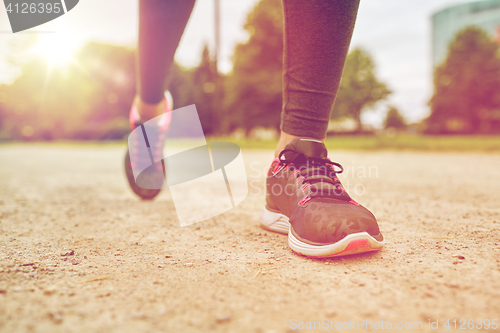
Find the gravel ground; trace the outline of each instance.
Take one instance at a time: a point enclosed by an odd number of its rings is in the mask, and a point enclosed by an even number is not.
[[[453,331],[455,318],[457,329],[468,319],[476,320],[467,330],[485,332],[485,319],[500,321],[500,154],[471,153],[363,152],[332,151],[329,157],[345,166],[347,172],[341,179],[353,197],[375,213],[387,245],[379,252],[334,259],[315,260],[296,255],[288,248],[287,237],[260,229],[257,219],[264,201],[264,173],[272,158],[272,151],[243,150],[251,191],[246,200],[234,209],[212,219],[184,228],[179,227],[168,190],[151,202],[139,201],[129,189],[121,166],[125,148],[114,146],[4,145],[0,147],[0,332],[287,332],[320,322],[324,331],[335,326],[342,331],[354,330],[350,324],[360,324],[357,331],[405,324],[408,331],[429,332],[429,321],[438,323],[439,331]],[[450,330],[443,327],[449,318]],[[478,320],[484,320],[480,331]]]

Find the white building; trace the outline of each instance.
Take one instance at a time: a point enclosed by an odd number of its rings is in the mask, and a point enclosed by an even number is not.
[[[448,7],[437,12],[432,15],[432,54],[433,66],[435,67],[445,60],[448,50],[449,45],[459,31],[468,26],[476,26],[486,31],[491,35],[492,39],[497,39],[500,43],[500,0],[487,0],[462,4]]]

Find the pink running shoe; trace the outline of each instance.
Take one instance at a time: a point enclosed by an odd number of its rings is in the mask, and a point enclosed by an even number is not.
[[[327,149],[321,141],[311,138],[296,138],[286,146],[277,159],[274,160],[268,172],[266,204],[260,217],[261,226],[266,229],[288,235],[289,245],[292,250],[305,256],[318,258],[339,256],[379,250],[384,246],[384,239],[381,233],[376,219],[372,213],[352,199],[346,192],[337,175],[343,172],[343,167],[327,158]]]
[[[129,119],[132,132],[129,138],[129,148],[125,157],[125,169],[128,182],[134,193],[144,200],[150,200],[156,197],[165,186],[165,168],[163,160],[163,150],[165,139],[171,120],[172,102],[172,98],[169,92],[166,92],[163,101],[165,108],[165,113],[161,116],[154,118],[159,120],[156,125],[152,120],[145,122],[141,119],[135,103],[131,107]],[[134,176],[134,170],[141,170],[139,175]],[[143,130],[134,130],[140,127]]]

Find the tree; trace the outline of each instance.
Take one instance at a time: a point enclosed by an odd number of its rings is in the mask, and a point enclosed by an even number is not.
[[[384,123],[384,128],[388,129],[389,128],[399,129],[403,129],[407,127],[405,120],[399,112],[398,109],[393,106],[391,106],[388,111]]]
[[[435,69],[434,76],[434,94],[430,101],[431,113],[427,120],[427,132],[438,133],[451,133],[455,132],[470,133],[481,131],[492,111],[500,109],[500,69],[499,46],[492,41],[486,32],[475,27],[468,27],[459,32],[450,44],[447,57],[444,62]]]
[[[217,75],[215,69],[215,64],[211,57],[207,46],[205,45],[203,49],[200,62],[197,67],[190,69],[184,68],[175,63],[170,67],[169,76],[166,87],[171,93],[173,97],[175,109],[194,104],[195,103],[200,120],[205,135],[219,134],[218,117],[222,105],[216,105],[216,94],[221,93],[217,90],[216,79],[224,81],[225,77]],[[175,131],[182,132],[182,128],[172,129],[170,131]]]
[[[225,112],[230,118],[232,128],[242,127],[249,131],[256,126],[273,127],[279,129],[280,119],[280,113],[282,105],[282,66],[283,50],[282,13],[281,2],[277,0],[261,0],[249,15],[244,28],[250,35],[249,40],[245,43],[237,45],[234,54],[234,63],[233,70],[226,81],[226,106],[229,112]]]
[[[80,139],[121,139],[129,133],[128,118],[129,110],[136,92],[135,54],[134,50],[126,47],[90,42],[81,49],[75,57],[88,76],[87,79],[94,89],[94,93],[86,103],[90,109],[85,121],[86,126],[79,125],[74,130],[74,136]],[[75,87],[75,96],[81,97],[83,93],[83,85]],[[78,75],[73,72],[73,76]]]
[[[127,116],[135,91],[134,51],[127,48],[95,43],[88,43],[75,56],[75,61],[78,65],[73,64],[64,69],[51,66],[45,59],[40,57],[22,65],[22,75],[15,79],[12,84],[0,86],[4,114],[2,126],[2,136],[6,138],[38,140],[61,139],[122,139],[129,131]]]
[[[211,134],[219,128],[214,122],[217,118],[217,113],[218,109],[216,110],[218,106],[214,104],[216,100],[215,95],[220,92],[216,91],[216,84],[217,76],[214,62],[210,57],[208,46],[205,45],[202,53],[202,57],[199,66],[192,71],[192,84],[194,104],[196,105],[202,126],[206,135]]]
[[[64,69],[56,67],[52,68],[42,57],[16,63],[23,72],[11,85],[0,85],[0,139],[23,139],[36,140],[59,139],[122,139],[129,133],[128,114],[136,92],[135,61],[135,51],[129,48],[92,42],[82,47],[74,56],[75,62]],[[165,82],[165,87],[169,89],[173,95],[175,108],[196,104],[205,134],[212,134],[212,117],[215,106],[213,102],[214,88],[214,65],[205,46],[199,67],[191,69],[183,68],[174,63],[169,73],[169,80]],[[29,49],[33,43],[29,38],[15,46],[20,50]],[[182,129],[172,127],[171,131],[181,131]]]
[[[383,100],[391,93],[387,86],[376,78],[374,62],[368,53],[358,48],[354,48],[347,56],[346,62],[339,90],[332,113],[332,118],[352,117],[357,122],[357,131],[361,131],[361,115],[364,110],[375,105],[379,101]]]

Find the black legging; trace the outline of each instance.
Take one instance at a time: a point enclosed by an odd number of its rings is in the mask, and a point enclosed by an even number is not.
[[[190,15],[194,6],[195,0],[139,0],[139,28],[138,63],[139,90],[142,101],[149,104],[157,104],[164,98],[165,80],[168,71],[173,61],[174,55]]]
[[[359,0],[283,0],[284,24],[283,104],[281,123],[281,129],[290,135],[311,137],[321,139],[325,138],[329,118],[338,89],[353,30],[359,4]],[[196,0],[140,0],[139,9],[139,86],[140,96],[143,101],[150,104],[157,104],[163,99],[165,78],[172,63],[175,52]]]

